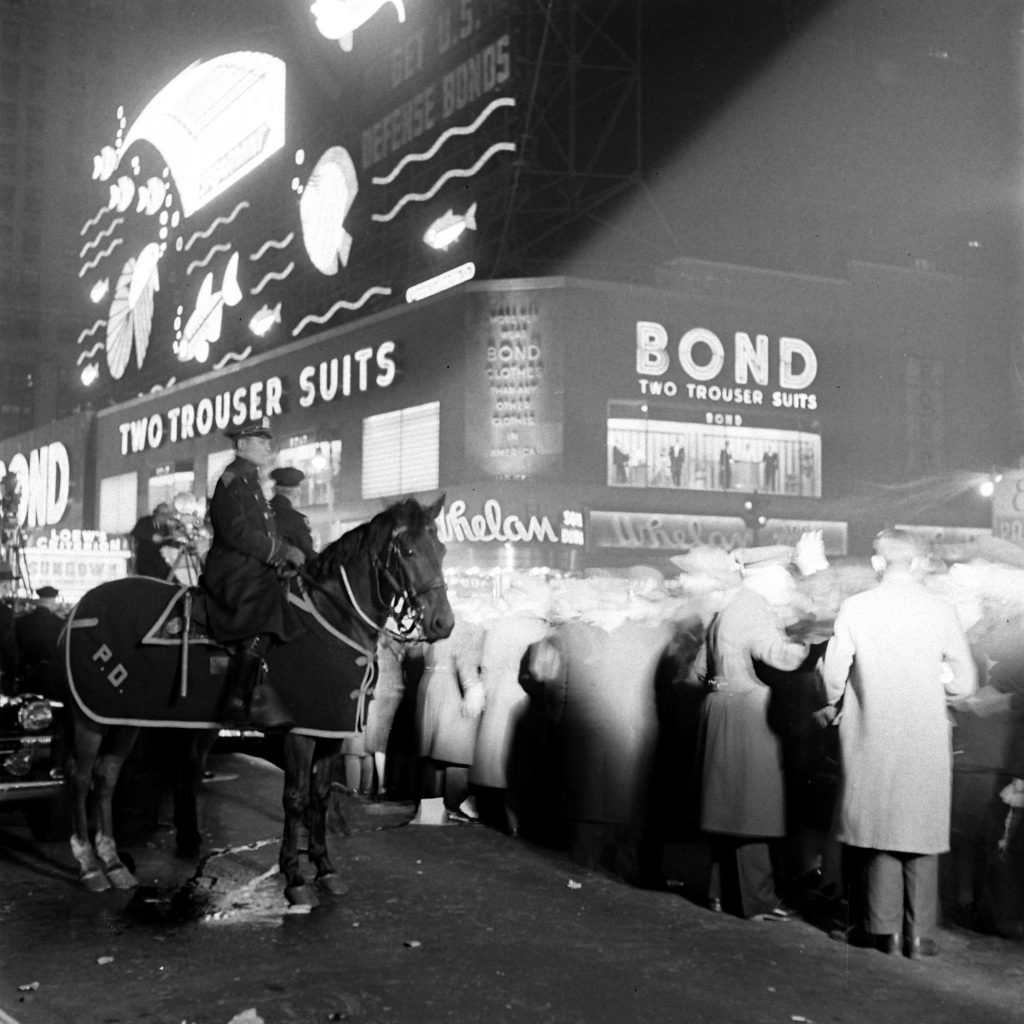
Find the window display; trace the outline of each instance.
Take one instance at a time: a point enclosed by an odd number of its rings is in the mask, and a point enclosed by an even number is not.
[[[608,486],[749,492],[821,497],[821,435],[805,431],[757,425],[739,414],[703,413],[652,406],[647,403],[611,402],[607,424],[607,480]]]

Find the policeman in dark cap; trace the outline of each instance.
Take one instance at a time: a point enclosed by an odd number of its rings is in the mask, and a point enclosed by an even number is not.
[[[315,554],[308,518],[292,506],[299,494],[299,486],[306,475],[296,467],[278,467],[271,471],[270,475],[274,482],[274,494],[270,500],[270,505],[274,512],[278,535],[285,541],[299,548],[309,561]]]
[[[19,652],[20,672],[19,690],[24,693],[33,693],[57,700],[64,698],[64,684],[58,639],[66,621],[56,612],[56,602],[59,595],[57,588],[50,586],[42,586],[36,592],[38,599],[32,611],[15,618],[14,625]]]
[[[272,459],[272,438],[269,421],[266,417],[225,433],[234,443],[236,457],[218,480],[209,508],[213,537],[200,582],[210,597],[208,604],[209,625],[216,640],[234,646],[225,686],[225,700],[221,715],[226,724],[267,729],[288,727],[291,723],[270,686],[256,687],[264,655],[272,642],[286,642],[302,630],[289,605],[280,571],[303,566],[306,557],[298,547],[281,539],[276,531],[274,514],[264,496],[258,470]]]

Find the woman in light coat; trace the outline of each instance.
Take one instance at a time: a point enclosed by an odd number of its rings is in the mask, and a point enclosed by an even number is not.
[[[705,700],[702,733],[703,758],[701,828],[712,835],[712,862],[720,880],[722,906],[743,917],[761,920],[787,920],[793,913],[783,905],[776,891],[769,842],[786,834],[782,751],[780,738],[768,725],[768,708],[771,691],[755,674],[755,659],[785,672],[798,669],[808,656],[808,646],[789,641],[770,599],[779,603],[793,584],[785,568],[777,564],[745,570],[743,585],[710,624],[703,659],[710,692]]]

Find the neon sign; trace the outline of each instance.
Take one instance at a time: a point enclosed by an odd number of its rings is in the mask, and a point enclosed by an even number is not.
[[[20,453],[15,454],[6,465],[0,460],[0,478],[10,471],[17,476],[22,499],[18,511],[19,525],[29,528],[59,523],[67,508],[70,485],[70,463],[68,451],[62,442],[54,442],[48,445],[32,450],[27,457]]]
[[[406,293],[406,301],[410,303],[422,300],[433,295],[452,288],[473,278],[476,273],[475,263],[470,261],[433,278],[410,287]]]
[[[695,400],[752,405],[770,405],[777,408],[817,409],[817,396],[806,392],[817,376],[817,357],[812,347],[802,339],[782,336],[777,341],[776,379],[780,388],[767,395],[760,388],[768,387],[771,370],[769,337],[764,334],[751,335],[741,331],[735,332],[733,348],[733,385],[718,382],[726,363],[726,346],[713,331],[700,327],[689,329],[679,339],[676,350],[679,367],[688,379],[680,385],[674,380],[652,381],[642,378],[664,376],[671,367],[667,330],[662,324],[639,320],[636,324],[636,372],[642,376],[639,382],[641,393],[647,395],[684,396]]]
[[[466,502],[458,498],[437,516],[438,536],[445,543],[457,542],[478,543],[518,543],[531,542],[582,545],[584,541],[582,512],[571,510],[563,511],[557,527],[547,515],[531,515],[527,518],[513,513],[506,514],[498,500],[490,498],[485,500],[481,514],[468,515]]]
[[[166,160],[180,197],[183,215],[189,217],[273,155],[284,143],[285,63],[266,53],[240,52],[222,55],[205,62],[196,62],[166,85],[146,107],[123,139],[122,152],[138,140],[150,142]]]
[[[220,369],[263,354],[268,348],[404,299],[414,302],[474,277],[472,257],[504,222],[495,216],[495,197],[517,143],[515,35],[504,7],[477,0],[448,0],[440,5],[379,0],[294,0],[303,43],[317,55],[322,75],[292,75],[285,61],[267,52],[241,51],[206,56],[180,71],[129,115],[122,106],[91,167],[103,199],[80,229],[78,271],[86,316],[75,348],[75,373],[83,386],[107,390],[117,400],[154,393],[207,369]],[[287,123],[293,111],[303,111],[297,124]],[[163,442],[172,434],[165,421]]]

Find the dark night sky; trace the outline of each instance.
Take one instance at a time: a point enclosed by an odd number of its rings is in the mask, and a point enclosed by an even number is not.
[[[908,266],[921,259],[940,270],[1017,279],[1019,268],[1020,45],[1024,7],[1018,2],[983,0],[648,0],[643,4],[645,196],[630,203],[630,218],[664,256],[682,255],[838,275],[851,257]],[[584,256],[597,254],[610,237],[598,235]]]

